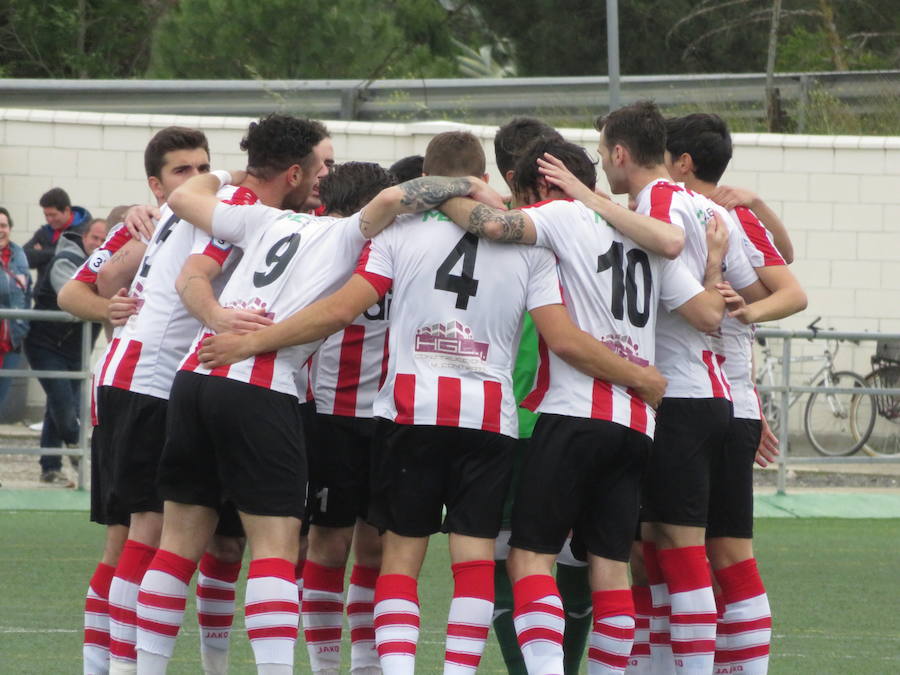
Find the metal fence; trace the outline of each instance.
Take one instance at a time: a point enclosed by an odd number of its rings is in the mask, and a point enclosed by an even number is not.
[[[439,119],[492,123],[519,114],[587,120],[609,108],[609,77],[580,77],[477,79],[365,80],[92,80],[0,79],[0,100],[4,107],[129,113],[246,116],[256,116],[276,110],[328,119],[395,121]],[[739,74],[654,75],[621,77],[621,104],[651,98],[664,108],[686,106],[705,109],[725,105],[737,116],[765,118],[765,75],[760,73]],[[803,132],[805,104],[814,88],[848,105],[856,115],[870,111],[887,97],[894,101],[900,94],[900,70],[877,71],[777,73],[774,80],[782,101],[797,108],[799,131]]]
[[[781,366],[781,385],[762,385],[758,387],[760,393],[769,393],[778,394],[781,425],[779,427],[779,444],[781,453],[778,458],[777,492],[785,495],[788,465],[793,464],[825,463],[838,465],[853,463],[893,463],[900,462],[900,454],[887,457],[874,456],[870,457],[848,456],[834,457],[818,456],[810,457],[796,457],[791,455],[789,410],[791,406],[790,394],[799,393],[828,392],[839,394],[854,394],[863,395],[872,394],[895,397],[900,396],[900,388],[856,387],[847,388],[797,385],[792,382],[792,341],[798,339],[812,340],[889,341],[900,341],[900,334],[892,333],[836,331],[832,330],[787,330],[768,328],[762,328],[757,333],[758,337],[782,339]]]
[[[76,323],[82,323],[81,342],[81,356],[82,370],[73,371],[19,369],[0,369],[0,377],[19,378],[82,379],[80,409],[80,418],[78,448],[38,448],[27,446],[0,446],[0,454],[21,454],[34,455],[55,454],[79,457],[77,472],[77,489],[83,489],[85,468],[90,455],[89,449],[91,386],[91,376],[90,363],[92,348],[92,333],[91,322],[87,322],[61,311],[0,309],[0,319],[25,319],[31,321],[42,321]]]

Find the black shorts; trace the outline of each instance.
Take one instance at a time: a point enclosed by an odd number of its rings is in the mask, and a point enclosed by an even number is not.
[[[699,399],[664,398],[657,412],[655,438],[644,485],[644,498],[641,519],[645,522],[656,522],[674,525],[706,527],[710,494],[711,469],[713,457],[723,451],[732,416],[732,403],[726,399],[710,398]]]
[[[103,420],[100,426],[105,428],[104,439],[109,439],[103,454],[110,448],[112,456],[112,483],[110,487],[109,508],[130,513],[151,512],[162,512],[162,500],[157,493],[157,471],[165,442],[166,432],[167,400],[110,386],[103,386],[98,389],[98,408]]]
[[[299,407],[296,397],[222,377],[178,371],[171,391],[168,436],[159,470],[159,492],[162,499],[187,504],[197,504],[217,508],[230,501],[239,511],[255,515],[304,517],[307,469]]]
[[[309,466],[309,490],[308,513],[310,523],[318,526],[333,527],[352,527],[358,518],[366,519],[368,507],[371,447],[375,431],[375,420],[371,418],[361,418],[320,414],[315,421],[316,430],[308,450]]]
[[[732,418],[723,452],[713,456],[710,491],[709,514],[706,537],[753,538],[753,466],[761,435],[761,421],[752,419]]]
[[[425,537],[440,531],[482,538],[495,538],[499,532],[504,501],[510,480],[514,439],[500,434],[474,429],[425,425],[402,425],[383,419],[377,419],[372,456],[368,521],[377,528],[408,537]],[[447,512],[442,525],[441,516],[444,505]]]
[[[299,409],[301,424],[301,429],[297,432],[302,435],[306,454],[308,459],[312,449],[318,446],[316,430],[317,425],[316,423],[317,419],[316,405],[314,400],[308,400],[299,402]],[[303,520],[301,526],[301,536],[307,536],[310,528],[310,522],[309,517],[310,513],[312,496],[307,487],[307,497]]]
[[[525,459],[513,508],[510,546],[539,553],[558,555],[571,529],[573,533],[573,550],[579,558],[586,552],[608,559],[628,561],[639,513],[642,476],[650,453],[651,439],[646,435],[613,422],[543,413],[536,424]]]
[[[112,428],[112,422],[105,425],[98,425],[94,427],[91,439],[91,468],[90,521],[104,525],[121,525],[128,526],[130,521],[130,515],[127,510],[120,508],[115,508],[115,503],[112,497],[113,466],[114,456],[110,449],[108,430]]]

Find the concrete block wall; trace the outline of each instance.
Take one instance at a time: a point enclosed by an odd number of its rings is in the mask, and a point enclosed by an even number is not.
[[[797,259],[792,268],[807,290],[810,301],[808,310],[780,323],[781,327],[801,328],[816,316],[823,316],[821,326],[849,330],[900,331],[900,137],[871,137],[734,134],[735,156],[722,182],[755,190],[781,215],[792,235]],[[246,161],[238,146],[250,118],[111,114],[11,109],[0,109],[0,204],[11,210],[15,223],[14,240],[22,244],[43,221],[37,199],[53,185],[67,189],[74,203],[88,208],[96,216],[104,216],[116,204],[152,201],[143,170],[143,148],[155,131],[172,124],[203,128],[209,139],[213,166],[239,169]],[[493,184],[502,185],[493,160],[492,140],[495,128],[442,122],[380,123],[328,121],[338,160],[376,161],[386,165],[408,154],[422,154],[433,134],[450,129],[467,128],[483,140]],[[843,365],[867,372],[870,349],[843,349]],[[588,129],[569,129],[563,133],[595,155],[598,133]],[[600,171],[600,188],[607,187]]]

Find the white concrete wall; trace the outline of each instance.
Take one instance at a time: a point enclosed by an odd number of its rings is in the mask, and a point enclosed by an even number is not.
[[[755,190],[783,217],[792,235],[797,257],[792,269],[808,291],[810,301],[808,310],[780,323],[784,328],[804,327],[814,316],[824,316],[821,326],[849,330],[900,331],[900,137],[844,137],[736,134],[734,159],[722,182]],[[0,204],[9,208],[15,220],[14,239],[22,244],[43,221],[37,199],[53,185],[65,188],[75,204],[85,206],[96,216],[104,216],[116,204],[151,201],[143,169],[143,148],[155,131],[172,124],[201,128],[208,135],[214,167],[241,168],[245,159],[237,146],[250,120],[240,118],[83,113],[56,111],[0,109]],[[468,128],[483,139],[493,181],[500,181],[493,162],[492,140],[495,128],[439,122],[396,124],[328,121],[338,160],[376,161],[386,165],[404,156],[423,152],[433,134],[452,128]],[[595,153],[597,133],[590,129],[565,130],[564,135]],[[844,364],[866,372],[869,349],[844,349]],[[600,187],[606,183],[600,171]]]

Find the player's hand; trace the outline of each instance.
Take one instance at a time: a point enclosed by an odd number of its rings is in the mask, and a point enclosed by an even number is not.
[[[247,310],[231,308],[220,308],[216,312],[210,326],[217,334],[228,333],[242,334],[252,332],[273,324],[273,320],[267,316],[265,310],[260,309],[252,310]]]
[[[504,201],[504,197],[497,192],[481,179],[471,176],[467,178],[470,182],[471,188],[468,196],[475,200],[497,209],[503,210],[507,210],[506,202]]]
[[[747,325],[756,323],[755,315],[753,311],[753,307],[747,304],[745,299],[736,291],[733,288],[729,282],[725,281],[716,285],[716,288],[725,300],[728,316],[738,320]]]
[[[738,206],[750,208],[756,203],[758,196],[750,190],[731,186],[719,185],[710,195],[711,199],[726,209],[731,210]]]
[[[139,300],[138,298],[130,297],[126,288],[122,288],[113,296],[109,300],[107,308],[107,316],[110,323],[114,326],[119,326],[124,325],[131,316],[137,313]]]
[[[569,198],[584,202],[596,195],[609,199],[604,193],[596,192],[587,186],[568,170],[564,163],[550,153],[544,153],[544,158],[537,158],[538,169],[547,181],[564,192]]]
[[[655,409],[658,407],[665,393],[667,382],[666,378],[653,366],[646,366],[641,369],[641,381],[635,389],[640,398]]]
[[[153,206],[145,205],[134,205],[128,209],[123,220],[128,231],[134,239],[141,241],[148,241],[151,239],[155,229],[155,222],[160,217],[160,213],[159,209]]]
[[[707,239],[708,255],[710,259],[723,260],[728,249],[728,229],[726,224],[716,212],[707,224]]]
[[[779,447],[779,440],[772,431],[764,415],[761,415],[761,436],[755,459],[756,464],[765,468],[771,463],[776,462],[777,458],[780,454]]]
[[[253,355],[248,346],[247,334],[226,333],[209,337],[203,340],[201,347],[198,353],[198,357],[202,365],[207,368],[214,368],[237,363],[246,359]]]

